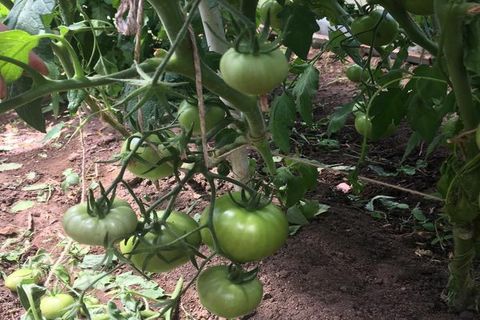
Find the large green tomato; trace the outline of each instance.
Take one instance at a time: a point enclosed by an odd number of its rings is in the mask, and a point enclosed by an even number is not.
[[[199,232],[194,232],[183,240],[175,242],[166,248],[159,249],[155,247],[165,246],[171,243],[180,237],[195,230],[199,227],[195,220],[185,213],[172,211],[167,220],[166,226],[162,226],[160,230],[150,231],[143,238],[132,237],[126,241],[120,242],[120,251],[129,258],[136,267],[144,271],[155,272],[164,272],[169,271],[189,261],[194,254],[191,247],[198,248],[201,243],[201,236]]]
[[[172,175],[174,170],[171,162],[165,161],[161,161],[165,158],[170,156],[171,154],[167,148],[161,142],[157,135],[151,134],[136,151],[134,155],[130,159],[127,168],[130,172],[136,176],[152,180],[155,180]],[[140,133],[133,134],[133,136],[126,140],[122,146],[122,153],[126,154],[135,148],[139,142],[141,137]],[[128,146],[128,141],[130,142]]]
[[[282,11],[283,7],[275,0],[259,0],[257,7],[259,11],[261,19],[265,23],[269,16],[270,26],[274,29],[282,29],[282,22],[278,15]]]
[[[58,294],[45,296],[40,299],[40,310],[42,314],[47,320],[60,318],[67,312],[68,312],[71,306],[75,303],[75,299],[71,295],[63,293]]]
[[[286,241],[288,234],[288,222],[284,213],[277,207],[271,203],[260,209],[250,211],[240,206],[232,200],[228,193],[216,199],[213,214],[213,226],[217,237],[219,253],[235,262],[241,263],[259,260],[275,253]],[[203,240],[210,248],[214,247],[212,236],[209,229],[205,228],[201,230]],[[209,207],[204,210],[200,221],[202,226],[207,224],[209,216]],[[237,200],[241,200],[240,192],[232,193],[232,196]]]
[[[261,302],[263,294],[263,288],[262,284],[257,278],[253,278],[252,280],[240,283],[236,283],[230,279],[229,271],[227,266],[215,266],[207,269],[200,274],[197,280],[197,289],[201,304],[208,310],[218,316],[230,319],[239,317],[243,315],[247,315],[255,310]]]
[[[137,224],[137,217],[134,211],[126,201],[114,199],[109,211],[105,213],[103,217],[101,215],[95,216],[88,213],[86,201],[70,208],[66,212],[63,217],[62,225],[66,234],[73,239],[82,244],[103,246],[106,242],[108,244],[123,239],[129,236],[135,231]]]
[[[254,95],[259,95],[266,94],[279,85],[287,76],[289,69],[289,63],[280,49],[276,49],[268,53],[259,53],[255,54],[241,53],[232,48],[223,55],[220,61],[220,70],[223,78],[226,83],[233,88],[245,94]]]
[[[434,0],[404,0],[404,5],[406,10],[414,14],[419,15],[432,15],[434,12]]]
[[[38,284],[41,278],[41,272],[27,268],[22,268],[13,272],[6,277],[4,282],[6,287],[13,292],[17,292],[17,286],[21,284]]]
[[[192,134],[195,135],[201,135],[200,123],[199,110],[197,106],[189,103],[187,100],[183,100],[179,107],[178,114],[178,120],[182,128],[188,131],[193,127]],[[221,121],[225,118],[225,111],[222,107],[215,105],[206,106],[205,122],[206,126],[207,133]]]
[[[380,46],[391,43],[395,38],[398,32],[399,26],[390,14],[386,14],[383,18],[383,10],[373,10],[367,15],[357,18],[352,22],[351,27],[352,34],[362,43],[367,45]]]

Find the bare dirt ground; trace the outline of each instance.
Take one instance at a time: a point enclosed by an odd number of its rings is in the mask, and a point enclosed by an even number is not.
[[[284,320],[354,320],[368,319],[425,320],[476,319],[473,314],[465,312],[460,315],[449,312],[440,297],[448,278],[447,267],[449,250],[429,245],[434,235],[416,231],[402,223],[411,213],[394,211],[390,217],[374,220],[364,206],[336,189],[337,184],[344,181],[344,176],[332,170],[325,170],[321,173],[318,189],[309,196],[331,206],[328,213],[322,215],[288,239],[287,244],[274,256],[260,262],[260,277],[264,285],[264,301],[255,313],[243,318],[261,320],[273,319]],[[25,245],[26,250],[21,259],[23,261],[40,247],[57,254],[63,249],[57,245],[64,236],[60,221],[65,210],[80,200],[80,188],[76,187],[64,194],[59,187],[64,169],[71,168],[80,173],[82,158],[82,146],[77,135],[70,142],[66,133],[54,144],[42,143],[43,135],[35,132],[16,120],[13,114],[0,116],[0,161],[23,164],[20,169],[0,172],[0,243],[16,238]],[[100,180],[106,185],[115,177],[119,167],[115,164],[98,162],[109,158],[119,150],[122,137],[95,119],[85,127],[86,176],[88,180]],[[319,123],[336,107],[350,100],[356,90],[343,76],[344,65],[325,58],[319,65],[322,77],[317,100],[316,119]],[[327,164],[354,164],[360,142],[349,121],[347,127],[334,137],[339,141],[339,148],[332,152],[315,145],[304,145],[302,151],[308,157]],[[408,130],[401,128],[396,135],[372,146],[369,160],[388,168],[393,168],[401,156],[408,137]],[[401,175],[386,181],[424,192],[431,192],[438,173],[438,165],[443,156],[440,151],[431,158],[432,162],[413,176]],[[395,196],[397,201],[408,204],[413,208],[417,203],[433,220],[440,213],[438,204],[410,194],[376,185],[367,185],[360,198],[368,200],[378,194]],[[10,213],[11,205],[20,200],[36,199],[37,193],[21,189],[34,183],[46,183],[55,187],[46,203],[36,203],[33,208],[16,213]],[[195,290],[191,288],[182,299],[179,319],[217,319],[200,306]],[[197,212],[205,206],[208,194],[200,181],[184,189],[177,203],[177,210],[188,208],[195,202]],[[0,320],[19,319],[22,309],[16,296],[5,289],[0,280]],[[161,274],[154,279],[169,292],[182,274],[187,280],[195,274],[193,266],[185,265],[167,274]],[[159,193],[168,192],[174,183],[173,179],[160,181],[160,192],[149,182],[136,180],[130,177],[134,191],[158,197]],[[0,269],[8,274],[16,265],[0,260]],[[79,119],[65,119],[75,127]],[[418,151],[409,162],[414,164],[419,155]],[[31,229],[32,235],[21,236],[26,229]],[[366,168],[362,174],[375,176]],[[120,190],[119,196],[127,197],[125,190]],[[65,132],[71,134],[74,130],[66,128]]]

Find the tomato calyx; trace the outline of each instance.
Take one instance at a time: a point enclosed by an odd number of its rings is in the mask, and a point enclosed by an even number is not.
[[[265,207],[270,204],[273,198],[273,194],[270,194],[269,198],[267,198],[261,193],[254,190],[259,190],[261,181],[254,186],[254,188],[242,189],[240,193],[240,200],[238,197],[234,197],[230,191],[228,194],[233,203],[249,211],[254,211],[259,210]]]
[[[247,271],[245,271],[239,264],[235,264],[233,263],[228,266],[228,279],[233,283],[237,284],[241,284],[249,282],[255,279],[256,279],[257,275],[259,271],[259,267],[255,267],[254,269]]]
[[[109,198],[102,184],[99,183],[101,195],[100,199],[95,199],[95,197],[92,189],[89,189],[89,193],[87,199],[87,211],[89,215],[93,217],[97,217],[101,219],[105,218],[109,211],[111,210],[114,196]]]
[[[272,42],[268,41],[268,29],[264,29],[260,35],[254,34],[250,29],[244,30],[238,37],[235,41],[234,46],[235,51],[244,54],[254,54],[252,55],[268,54],[276,50],[280,47],[281,42],[279,38]]]

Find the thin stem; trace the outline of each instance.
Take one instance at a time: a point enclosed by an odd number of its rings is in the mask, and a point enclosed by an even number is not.
[[[84,78],[85,76],[82,65],[81,64],[75,51],[69,42],[63,37],[58,35],[52,34],[43,34],[38,36],[39,39],[46,38],[53,39],[59,41],[67,50],[69,54],[71,61],[73,63],[74,73],[75,71],[74,77],[79,78]]]

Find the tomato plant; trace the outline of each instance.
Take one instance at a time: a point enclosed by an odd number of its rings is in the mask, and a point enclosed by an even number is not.
[[[414,14],[419,15],[430,15],[434,13],[434,0],[404,0],[404,5],[406,10]]]
[[[71,307],[75,302],[75,299],[71,295],[63,293],[59,293],[51,295],[43,296],[40,301],[40,310],[42,314],[47,320],[60,318],[66,313],[68,312]]]
[[[16,292],[17,290],[17,286],[22,284],[39,283],[41,278],[41,274],[39,271],[28,268],[21,268],[16,270],[7,276],[4,281],[5,286],[11,291]]]
[[[164,146],[158,136],[153,134],[148,136],[139,146],[141,139],[141,133],[136,133],[126,140],[122,146],[122,154],[128,155],[131,151],[136,150],[134,154],[130,158],[128,162],[127,168],[130,172],[139,177],[155,180],[172,175],[173,173],[173,163],[164,160],[171,155],[170,151]]]
[[[376,9],[364,16],[358,18],[353,21],[351,25],[352,34],[363,44],[378,46],[382,46],[391,43],[397,35],[399,27],[398,23],[393,18],[390,14],[383,15],[384,11]]]
[[[104,199],[98,206],[90,205],[94,200],[89,203],[87,202],[81,203],[70,208],[66,212],[63,217],[62,223],[65,233],[74,240],[82,244],[102,246],[126,238],[134,232],[137,226],[137,217],[134,211],[126,201],[116,199],[109,203]]]
[[[207,269],[200,274],[197,281],[197,289],[201,304],[208,310],[218,316],[228,318],[234,318],[249,314],[255,310],[261,302],[263,295],[263,287],[261,283],[256,277],[244,280],[233,278],[228,266],[214,266]]]
[[[194,255],[192,248],[198,248],[201,242],[201,236],[199,232],[192,232],[198,228],[197,222],[185,213],[173,211],[170,214],[164,226],[155,226],[153,230],[142,236],[138,237],[133,237],[120,243],[120,249],[123,254],[129,258],[136,267],[142,270],[152,272],[166,272],[189,261]],[[192,233],[182,240],[178,239],[190,233]]]
[[[289,64],[283,53],[280,49],[275,49],[269,52],[247,53],[238,52],[235,48],[230,48],[222,57],[220,63],[220,71],[225,82],[233,88],[243,93],[250,95],[259,95],[266,94],[279,85],[280,85],[287,75],[289,70]]]
[[[200,122],[199,110],[196,105],[192,104],[186,100],[183,100],[179,107],[178,114],[178,120],[182,128],[187,131],[191,129],[193,135],[201,135]],[[205,118],[206,132],[208,132],[213,128],[221,121],[225,118],[225,111],[222,107],[215,105],[206,105]]]
[[[213,226],[217,239],[217,243],[221,254],[233,261],[240,263],[259,260],[275,253],[285,242],[288,235],[288,223],[284,213],[274,205],[270,203],[264,207],[249,209],[240,205],[241,197],[239,192],[232,193],[232,197],[238,202],[234,202],[229,194],[224,195],[216,199],[213,211]],[[203,241],[211,248],[214,246],[211,234],[206,228],[201,230]],[[208,223],[209,215],[209,208],[204,210],[200,221],[202,225]]]

